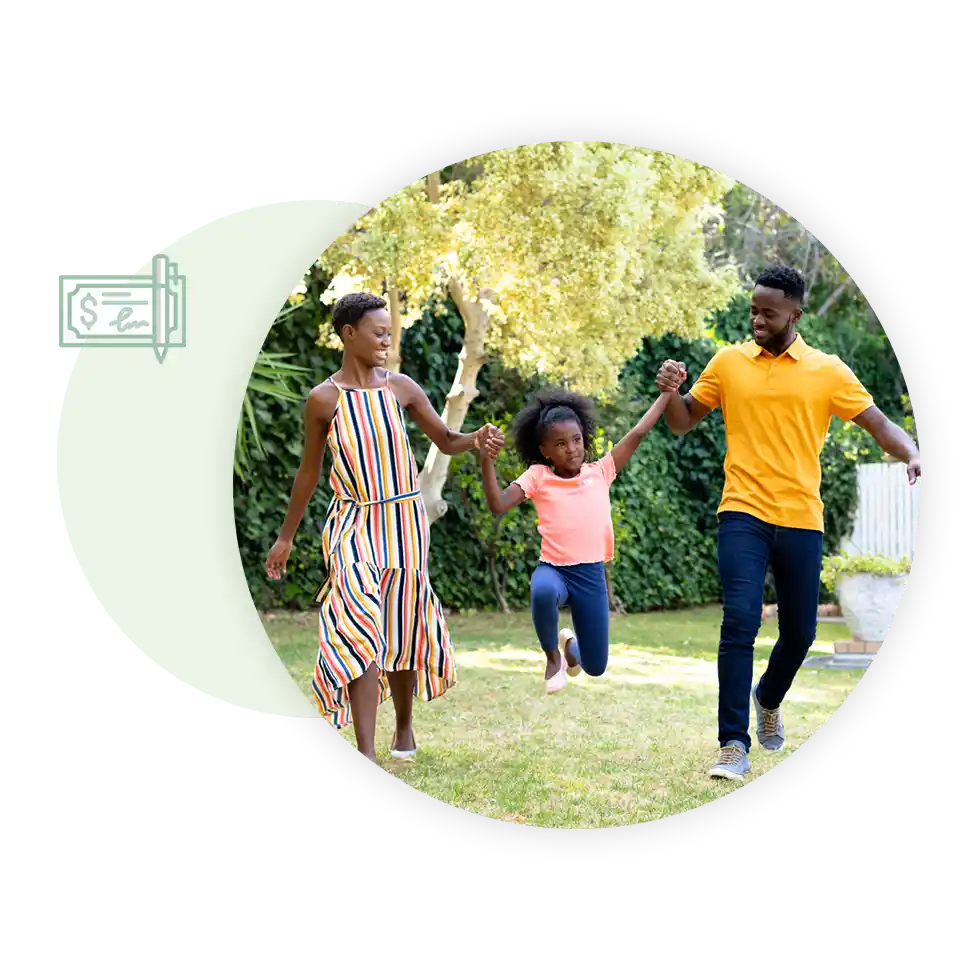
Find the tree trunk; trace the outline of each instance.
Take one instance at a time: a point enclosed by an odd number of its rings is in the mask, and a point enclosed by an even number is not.
[[[493,587],[498,604],[502,612],[506,614],[510,613],[509,607],[502,588],[498,580],[494,550],[489,555],[489,566]]]
[[[387,360],[387,369],[399,373],[401,361],[400,350],[402,331],[402,323],[399,298],[399,293],[396,281],[388,279],[387,286],[389,298],[389,311],[391,318],[391,345]]]
[[[477,298],[473,300],[468,299],[459,280],[453,278],[448,281],[448,291],[458,309],[464,323],[464,339],[453,384],[447,396],[441,418],[449,429],[456,431],[461,429],[471,401],[478,396],[477,376],[485,360],[485,339],[488,321],[487,312]],[[418,479],[431,524],[441,517],[448,507],[442,496],[451,457],[442,454],[436,446],[432,445]]]
[[[623,603],[616,598],[613,584],[612,569],[612,562],[606,565],[605,570],[607,586],[608,599],[608,603],[610,611],[619,615],[624,615],[626,611]]]

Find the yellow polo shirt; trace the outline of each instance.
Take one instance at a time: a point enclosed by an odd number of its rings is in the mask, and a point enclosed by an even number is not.
[[[691,396],[706,408],[722,408],[726,432],[725,484],[718,513],[730,511],[745,512],[772,525],[823,531],[823,505],[820,495],[820,456],[832,415],[849,421],[874,404],[872,398],[850,368],[837,357],[808,346],[799,334],[789,348],[776,359],[753,341],[720,349],[690,390]]]

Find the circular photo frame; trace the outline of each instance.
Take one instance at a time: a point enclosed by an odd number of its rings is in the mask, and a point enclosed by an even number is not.
[[[429,172],[474,155],[536,142],[574,140],[618,142],[683,156],[741,181],[789,212],[830,250],[862,290],[885,329],[902,367],[918,427],[924,474],[920,527],[910,578],[892,628],[864,677],[833,716],[795,752],[762,776],[701,807],[651,822],[611,828],[569,830],[568,862],[646,862],[650,856],[686,855],[688,850],[705,848],[735,832],[750,831],[819,786],[879,725],[881,715],[901,696],[934,626],[936,610],[943,605],[944,578],[952,572],[952,530],[960,524],[959,446],[952,436],[952,396],[943,390],[943,371],[910,290],[897,278],[893,265],[881,254],[878,242],[826,191],[760,148],[726,132],[670,113],[644,113],[635,105],[532,105],[515,112],[483,114],[478,121],[459,121],[381,154],[365,168],[357,168],[335,191],[321,193],[320,198],[373,206]],[[364,759],[323,719],[279,717],[280,733],[333,784],[341,785],[361,804],[426,837],[514,863],[563,862],[563,831],[488,819],[431,798]]]

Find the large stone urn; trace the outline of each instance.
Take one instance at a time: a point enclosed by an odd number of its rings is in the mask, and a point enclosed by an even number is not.
[[[902,597],[909,573],[894,576],[860,573],[843,575],[839,581],[837,592],[839,602],[845,621],[855,640],[864,643],[879,644],[885,639]]]

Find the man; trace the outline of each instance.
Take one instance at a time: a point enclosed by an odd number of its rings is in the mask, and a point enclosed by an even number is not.
[[[791,268],[773,265],[758,276],[749,311],[753,341],[720,349],[688,393],[670,397],[664,420],[676,435],[686,434],[715,407],[722,407],[726,433],[725,484],[718,512],[718,562],[723,591],[723,615],[718,655],[720,753],[709,776],[740,781],[749,770],[749,693],[755,704],[758,742],[769,752],[781,751],[785,738],[780,706],[815,637],[823,538],[823,506],[820,496],[820,455],[832,414],[863,427],[888,454],[907,463],[909,480],[913,485],[921,473],[918,449],[908,435],[884,416],[852,371],[838,358],[808,346],[797,332],[805,281]],[[779,636],[762,679],[752,690],[753,646],[761,621],[763,588],[769,562],[774,575],[778,599]],[[676,390],[685,373],[683,363],[666,360],[657,376],[660,391]]]

